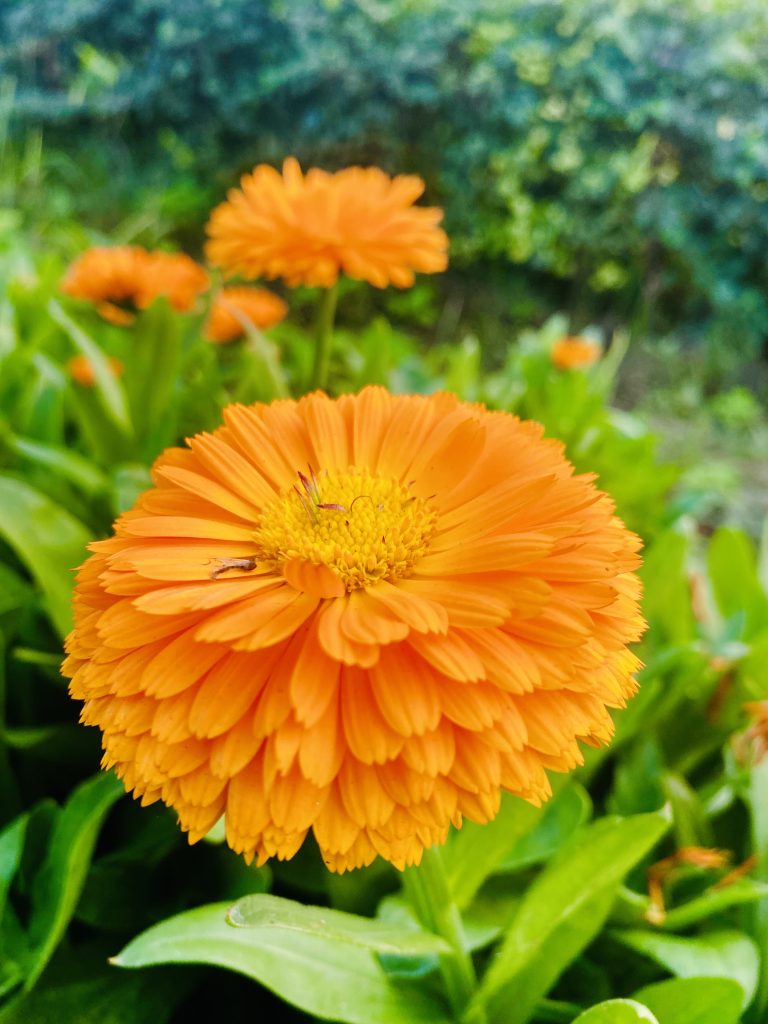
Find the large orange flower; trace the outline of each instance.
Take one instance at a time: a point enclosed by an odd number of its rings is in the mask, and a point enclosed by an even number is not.
[[[225,425],[159,457],[154,468],[155,486],[117,521],[114,537],[95,543],[79,575],[65,671],[75,698],[85,701],[81,720],[103,729],[104,767],[115,766],[127,789],[147,803],[160,799],[175,808],[192,842],[200,838],[224,814],[228,843],[248,858],[292,857],[311,827],[329,868],[341,870],[369,863],[379,853],[399,867],[419,861],[424,847],[444,840],[450,823],[494,817],[502,788],[537,804],[551,793],[545,769],[566,771],[582,761],[577,741],[608,742],[613,726],[606,708],[621,706],[633,691],[637,658],[626,648],[644,629],[638,609],[638,541],[614,514],[613,504],[587,476],[575,476],[558,442],[543,439],[541,426],[442,395],[397,397],[373,387],[335,401],[318,392],[299,400],[225,409]]]
[[[434,273],[446,269],[448,238],[438,225],[443,216],[440,209],[413,206],[424,190],[424,182],[416,176],[399,175],[391,178],[378,168],[350,167],[333,174],[313,168],[304,176],[296,159],[285,160],[282,175],[269,165],[259,165],[241,179],[241,189],[230,189],[227,201],[213,210],[207,229],[210,239],[205,250],[209,261],[231,275],[236,273],[246,278],[284,278],[289,285],[333,286],[340,272],[381,288],[391,284],[401,288],[413,285],[415,272]]]
[[[165,296],[176,311],[187,312],[192,308],[199,294],[208,287],[208,276],[205,270],[189,257],[181,253],[150,252],[135,245],[89,249],[74,261],[61,284],[63,293],[95,303],[99,314],[111,322],[121,325],[131,324],[134,319],[134,310],[146,308],[159,296]]]
[[[282,321],[287,313],[287,305],[279,296],[264,288],[242,287],[233,286],[221,289],[215,297],[205,329],[205,338],[216,343],[225,343],[241,337],[245,334],[243,318],[257,328],[265,330]]]

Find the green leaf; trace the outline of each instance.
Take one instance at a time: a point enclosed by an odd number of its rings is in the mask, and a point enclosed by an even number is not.
[[[543,808],[543,815],[533,830],[522,836],[500,866],[499,870],[512,871],[545,861],[563,846],[575,831],[588,820],[593,805],[588,793],[579,783],[572,781]]]
[[[19,866],[23,850],[27,823],[27,815],[25,814],[14,819],[0,834],[0,921],[4,910],[8,891]]]
[[[738,982],[743,992],[743,1007],[747,1006],[753,998],[757,986],[760,963],[758,951],[753,941],[744,933],[733,931],[721,931],[695,937],[679,937],[648,931],[632,930],[611,933],[623,944],[648,957],[680,978],[727,978]]]
[[[47,608],[54,625],[61,636],[65,636],[71,628],[71,593],[74,580],[72,571],[83,559],[90,534],[84,525],[46,496],[15,477],[0,474],[0,535],[15,551],[28,568],[43,592]]]
[[[728,979],[700,977],[695,979],[671,980],[647,986],[634,993],[634,998],[648,1006],[662,1024],[738,1024],[741,1016],[743,993],[738,983]]]
[[[359,1024],[447,1024],[445,1011],[415,987],[402,987],[388,979],[370,951],[345,943],[330,942],[321,936],[272,927],[234,928],[225,921],[230,904],[220,903],[191,910],[162,922],[135,938],[112,962],[122,967],[135,968],[165,963],[206,963],[237,971],[260,982],[287,1002],[319,1018]]]
[[[227,916],[228,922],[235,927],[286,930],[322,938],[331,943],[349,944],[381,953],[403,956],[419,956],[450,952],[450,948],[444,940],[427,932],[397,927],[386,922],[326,908],[306,905],[276,896],[260,894],[244,897],[233,906]]]
[[[691,846],[713,846],[714,840],[712,829],[698,795],[682,775],[672,772],[666,772],[662,778],[663,789],[672,809],[673,829],[676,845],[679,849]]]
[[[119,430],[125,436],[131,436],[132,427],[124,390],[121,383],[115,376],[106,357],[97,343],[69,316],[55,299],[51,299],[48,306],[50,314],[56,323],[63,328],[78,350],[91,364],[95,377],[94,390],[99,399],[103,413]]]
[[[711,888],[701,895],[678,907],[668,910],[664,920],[661,925],[664,931],[678,931],[704,920],[733,906],[752,903],[768,899],[768,884],[747,878],[739,880],[723,888]]]
[[[681,534],[670,530],[658,538],[645,556],[641,573],[644,583],[643,611],[655,635],[677,644],[683,644],[694,637],[696,632],[686,571],[686,562],[689,546],[689,540]]]
[[[577,1017],[572,1024],[659,1024],[658,1020],[648,1008],[635,1000],[627,999],[615,999],[595,1005]]]
[[[477,825],[466,820],[460,831],[452,835],[442,852],[446,871],[456,904],[461,908],[466,907],[482,884],[504,861],[522,837],[529,833],[540,821],[544,812],[543,808],[537,808],[509,794],[503,794],[499,813],[492,821],[484,825]]]
[[[36,878],[32,895],[32,911],[29,929],[29,937],[32,950],[26,973],[25,988],[31,988],[43,970],[64,933],[75,908],[85,880],[98,834],[108,810],[123,793],[122,785],[112,774],[101,774],[77,786],[56,819],[42,868]]]
[[[5,438],[8,447],[16,454],[37,466],[55,473],[76,486],[89,496],[97,495],[107,490],[108,482],[104,474],[88,459],[77,453],[56,445],[48,445],[26,438],[10,435]]]
[[[757,556],[751,539],[741,531],[727,528],[719,528],[710,541],[707,553],[708,570],[716,605],[725,619],[744,618],[743,635],[752,636],[758,628],[768,626],[768,598],[761,588],[757,572]]]
[[[141,439],[146,456],[151,457],[165,444],[172,440],[176,409],[175,392],[179,377],[182,346],[179,315],[175,314],[164,297],[155,300],[150,307],[140,313],[133,329],[131,358],[126,362],[124,378],[137,438]]]
[[[115,467],[111,480],[111,488],[112,508],[115,515],[131,508],[141,493],[152,487],[152,480],[150,472],[144,465],[128,463]]]
[[[545,995],[565,967],[596,935],[610,910],[621,882],[630,869],[642,859],[667,829],[669,823],[659,814],[646,814],[623,819],[606,818],[580,831],[547,866],[525,894],[501,945],[480,987],[479,1000],[488,1006],[490,1021],[503,1021],[507,1024],[521,1024],[528,1020],[538,1000]]]

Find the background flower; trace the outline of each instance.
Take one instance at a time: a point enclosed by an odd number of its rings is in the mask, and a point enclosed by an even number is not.
[[[86,387],[94,386],[96,378],[92,363],[85,356],[77,355],[68,360],[67,367],[69,373],[73,380]],[[107,357],[107,362],[110,369],[115,377],[121,376],[123,371],[123,365],[121,361],[114,357]]]
[[[543,439],[541,426],[441,395],[394,397],[379,387],[333,401],[318,392],[301,400],[225,409],[225,426],[162,455],[154,467],[155,486],[117,521],[113,538],[95,543],[78,577],[75,626],[65,667],[74,697],[85,701],[81,719],[103,729],[104,767],[114,766],[127,787],[146,802],[161,799],[175,808],[192,841],[203,836],[224,813],[229,844],[249,858],[291,857],[311,827],[329,868],[340,870],[368,863],[379,853],[400,867],[419,861],[423,848],[444,840],[450,823],[494,817],[502,788],[537,804],[551,793],[545,769],[566,771],[582,761],[577,742],[606,743],[613,730],[606,706],[619,707],[633,691],[637,659],[625,647],[644,630],[637,604],[638,539],[615,517],[612,503],[587,476],[575,476],[558,442]]]
[[[93,247],[78,257],[69,268],[61,286],[63,293],[94,303],[101,316],[117,325],[128,325],[134,320],[134,310],[146,308],[159,296],[164,296],[177,311],[186,312],[191,309],[199,294],[208,287],[208,276],[205,270],[189,257],[182,253],[150,252],[138,246]]]
[[[602,348],[598,342],[586,337],[574,336],[566,336],[557,340],[551,350],[551,359],[553,364],[560,369],[572,369],[585,368],[594,364],[601,358]]]
[[[341,272],[381,288],[391,284],[401,288],[413,285],[415,272],[434,273],[446,269],[448,240],[440,225],[442,210],[413,206],[425,188],[420,177],[399,175],[392,178],[377,168],[350,167],[333,174],[314,168],[304,176],[296,159],[285,160],[282,174],[263,163],[241,179],[241,188],[230,190],[227,200],[213,211],[207,229],[210,238],[205,251],[210,262],[228,273],[250,277],[284,278],[289,285],[332,286]]]
[[[286,315],[288,307],[280,297],[267,289],[242,286],[223,287],[216,295],[205,328],[205,336],[210,341],[218,343],[228,342],[243,336],[246,332],[241,318],[251,323],[254,327],[265,330],[282,321]]]

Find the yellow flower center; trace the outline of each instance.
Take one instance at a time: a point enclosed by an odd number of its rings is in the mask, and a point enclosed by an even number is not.
[[[300,475],[297,485],[269,504],[262,513],[256,532],[259,560],[280,563],[295,558],[330,567],[342,580],[347,590],[362,588],[380,580],[405,576],[425,552],[437,518],[425,500],[411,495],[408,487],[395,480],[375,476],[365,469],[350,468],[341,472]]]

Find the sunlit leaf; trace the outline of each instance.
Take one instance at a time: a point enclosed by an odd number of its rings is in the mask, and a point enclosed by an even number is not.
[[[74,580],[72,570],[82,562],[87,544],[91,539],[90,533],[83,524],[45,495],[15,477],[0,474],[0,535],[15,551],[34,577],[44,596],[47,609],[59,634],[64,637],[71,627],[71,593]]]
[[[286,929],[232,927],[225,919],[231,904],[221,903],[198,908],[163,921],[135,939],[112,961],[119,966],[133,968],[165,963],[211,964],[239,972],[260,982],[287,1002],[319,1018],[358,1024],[447,1024],[446,1012],[421,990],[389,980],[371,952],[345,942],[330,942],[324,937]]]

